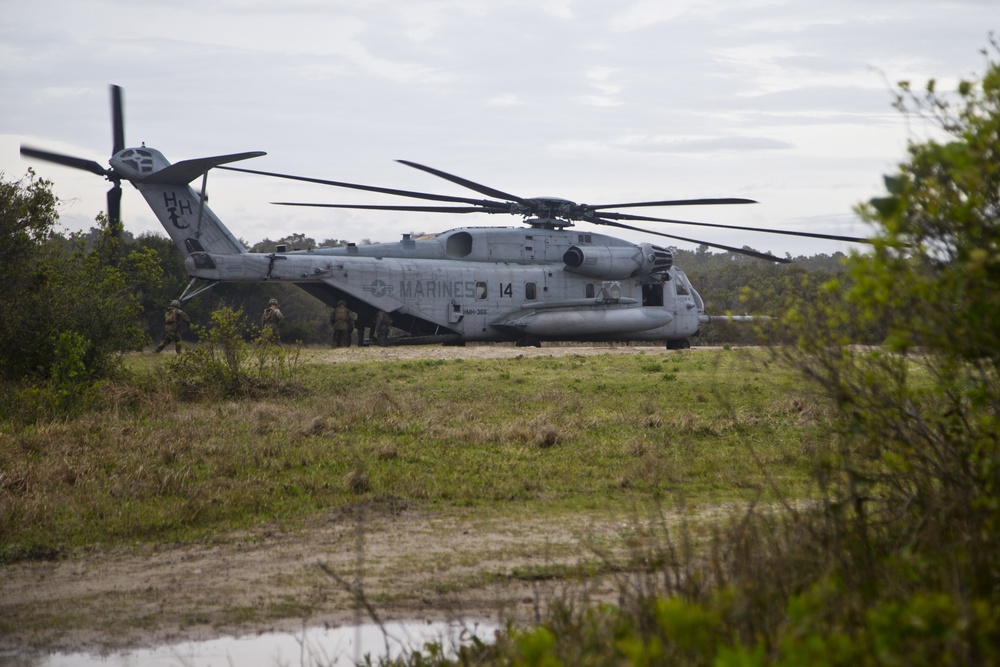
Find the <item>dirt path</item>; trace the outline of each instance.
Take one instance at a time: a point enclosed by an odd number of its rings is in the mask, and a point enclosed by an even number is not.
[[[35,649],[70,652],[106,650],[302,628],[303,624],[338,626],[370,621],[344,586],[357,586],[359,569],[365,597],[383,620],[422,620],[530,618],[546,594],[524,578],[510,578],[513,571],[579,563],[582,542],[606,539],[621,529],[621,524],[591,522],[587,517],[571,517],[557,525],[529,518],[486,520],[456,512],[426,514],[410,509],[397,511],[375,508],[359,517],[340,514],[298,532],[281,532],[265,529],[215,544],[95,550],[52,562],[20,564],[0,569],[0,615],[11,629],[0,638],[0,654]],[[594,593],[609,596],[613,588]]]
[[[418,508],[384,504],[349,513],[339,512],[318,519],[304,529],[288,532],[272,526],[206,544],[104,549],[97,548],[55,561],[26,563],[0,568],[0,657],[34,649],[65,652],[96,651],[302,628],[303,624],[339,626],[369,621],[345,587],[361,585],[367,600],[384,620],[422,620],[531,618],[546,596],[558,594],[555,586],[540,585],[522,573],[595,559],[583,543],[619,543],[623,522],[593,515],[563,516],[558,521],[530,516],[492,518],[451,509],[427,514]],[[653,353],[672,354],[661,348],[609,347],[518,348],[495,346],[471,346],[463,348],[358,348],[317,352],[327,361],[531,356]],[[597,597],[613,597],[615,588],[607,586],[586,592]]]

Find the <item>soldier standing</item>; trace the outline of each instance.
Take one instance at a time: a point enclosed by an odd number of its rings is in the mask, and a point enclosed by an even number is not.
[[[280,342],[280,336],[279,327],[284,315],[279,309],[277,299],[271,298],[267,307],[264,311],[262,318],[262,326],[264,331],[264,335],[274,342]]]
[[[359,317],[357,329],[359,345],[365,345],[366,333],[367,331],[367,338],[374,339],[376,337],[374,324],[375,316],[371,311],[366,311]]]
[[[392,324],[391,316],[387,313],[380,310],[376,316],[375,325],[375,330],[377,341],[379,346],[387,346],[389,330]]]
[[[348,309],[344,300],[340,300],[331,314],[330,321],[333,328],[333,347],[350,347],[352,330],[357,317],[356,313]]]
[[[173,300],[164,315],[164,327],[165,331],[163,340],[155,349],[156,354],[160,352],[168,345],[172,342],[175,344],[175,352],[179,355],[182,351],[182,346],[180,332],[180,326],[182,322],[190,323],[190,318],[180,307],[182,303],[178,300]]]

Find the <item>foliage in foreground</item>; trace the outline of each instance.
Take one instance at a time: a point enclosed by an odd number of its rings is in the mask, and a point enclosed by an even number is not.
[[[751,513],[717,536],[708,555],[683,560],[683,568],[657,566],[648,571],[649,580],[683,582],[678,586],[624,586],[621,606],[554,610],[538,627],[508,629],[493,645],[474,644],[453,659],[443,657],[439,646],[403,659],[406,664],[602,665],[606,664],[751,666],[760,665],[979,665],[1000,663],[1000,452],[1000,160],[1000,63],[990,61],[981,82],[962,82],[954,99],[938,93],[933,80],[918,94],[902,83],[898,108],[932,121],[947,139],[910,144],[908,161],[886,180],[887,194],[860,207],[860,213],[881,229],[873,253],[850,258],[847,275],[828,281],[823,299],[792,302],[781,324],[792,338],[774,353],[831,401],[836,411],[831,450],[816,458],[815,481],[822,494],[820,503],[771,518]],[[875,331],[885,331],[885,344],[873,349],[853,346]],[[630,589],[652,593],[629,598]]]
[[[100,229],[94,243],[88,245],[81,235],[61,236],[53,230],[58,218],[50,182],[36,178],[31,170],[23,180],[12,182],[0,181],[0,415],[16,415],[27,420],[52,418],[85,409],[91,384],[114,375],[118,367],[119,353],[141,347],[148,340],[138,325],[139,306],[138,297],[146,285],[155,284],[160,278],[160,268],[149,253],[138,250],[121,253],[116,235],[102,216],[98,221]]]
[[[299,346],[285,347],[274,339],[270,330],[259,331],[249,325],[243,312],[224,307],[212,312],[210,325],[206,327],[192,326],[201,343],[189,353],[181,355],[169,364],[165,386],[175,388],[185,397],[199,396],[233,398],[272,393],[290,390],[299,360]]]
[[[862,213],[883,230],[873,254],[854,258],[849,269],[853,285],[843,293],[846,305],[827,302],[804,308],[790,316],[800,333],[797,350],[789,359],[836,403],[839,414],[838,453],[820,477],[836,510],[845,513],[847,530],[833,554],[838,559],[811,592],[817,608],[804,616],[811,623],[842,628],[848,638],[878,656],[878,628],[920,620],[922,633],[940,633],[943,650],[936,654],[934,642],[916,642],[913,661],[983,664],[997,659],[1000,631],[996,610],[1000,601],[1000,565],[995,557],[1000,543],[1000,179],[1000,63],[991,63],[981,82],[961,82],[955,101],[937,93],[933,81],[919,95],[902,86],[899,108],[932,118],[947,140],[910,144],[908,161],[886,180],[887,194],[860,208]],[[849,348],[850,335],[875,320],[888,332],[883,349],[871,351]]]

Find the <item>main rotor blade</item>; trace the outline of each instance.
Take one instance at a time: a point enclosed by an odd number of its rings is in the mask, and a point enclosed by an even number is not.
[[[121,87],[116,85],[110,85],[112,113],[113,133],[113,146],[112,155],[115,155],[125,148],[123,105],[123,92]]]
[[[784,263],[791,263],[792,259],[782,258],[748,249],[732,247],[726,245],[683,237],[636,227],[604,219],[596,224],[606,224],[614,227],[636,231],[701,245],[712,247],[769,261]]]
[[[612,208],[645,207],[662,206],[714,205],[751,204],[759,203],[755,200],[740,198],[705,198],[701,199],[671,200],[598,205],[586,205],[587,208],[594,210]]]
[[[804,237],[858,243],[872,243],[871,239],[847,236],[787,230],[772,229],[699,222],[624,214],[617,214],[613,212],[603,212],[598,214],[602,218],[608,219],[661,222],[706,227],[720,228]]]
[[[220,166],[216,169],[253,174],[333,186],[366,191],[437,201],[464,203],[500,209],[506,209],[510,206],[504,202],[499,202],[427,193],[364,185],[271,172],[232,167]]]
[[[452,213],[473,213],[477,212],[488,213],[502,213],[507,211],[485,209],[481,207],[409,206],[375,205],[334,204],[316,203],[284,202],[270,202],[275,205],[328,208],[373,210],[429,212]]]
[[[21,155],[42,160],[51,162],[65,166],[91,172],[97,175],[104,177],[109,175],[110,170],[103,167],[98,163],[94,161],[32,148],[22,145],[20,148]]]
[[[406,165],[426,172],[462,186],[485,195],[509,201],[514,201],[527,206],[531,206],[531,202],[518,196],[507,193],[436,169],[406,160],[398,160],[396,161]]]

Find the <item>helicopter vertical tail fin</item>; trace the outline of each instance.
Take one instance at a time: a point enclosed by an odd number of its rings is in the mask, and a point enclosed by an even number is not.
[[[212,167],[266,154],[262,152],[254,152],[194,159],[170,164],[159,151],[143,147],[124,150],[113,157],[111,163],[115,170],[131,182],[141,193],[165,230],[185,258],[198,251],[221,255],[247,253],[246,249],[205,203],[204,188],[199,194],[187,184],[200,176],[204,177]]]
[[[240,254],[248,252],[241,242],[236,238],[203,201],[200,195],[187,185],[181,186],[136,184],[138,188],[168,235],[185,258],[195,252],[208,252],[214,254]]]

